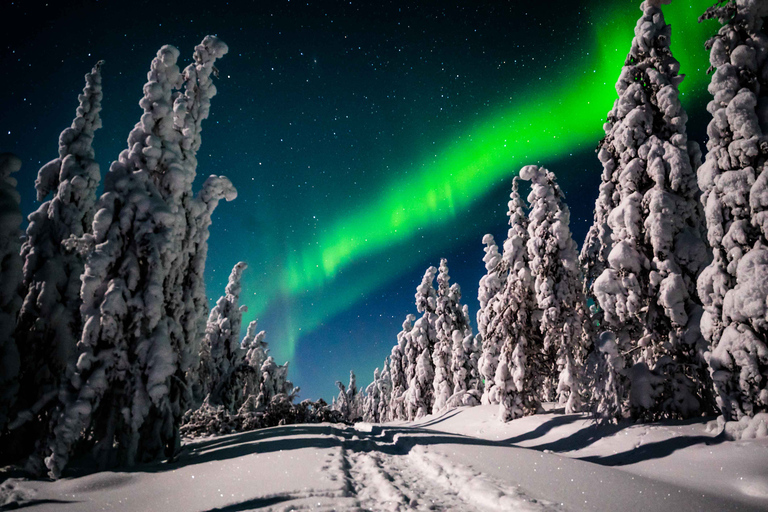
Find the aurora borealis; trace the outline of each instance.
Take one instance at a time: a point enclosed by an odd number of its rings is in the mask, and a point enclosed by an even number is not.
[[[593,150],[602,136],[602,123],[616,96],[614,85],[631,43],[639,2],[625,0],[569,2],[394,2],[384,7],[365,2],[300,2],[283,0],[271,3],[231,3],[221,8],[193,0],[180,7],[143,1],[122,4],[86,1],[67,6],[31,1],[11,4],[3,46],[2,150],[16,152],[25,163],[18,181],[25,215],[36,209],[33,184],[39,166],[55,156],[58,133],[71,122],[84,75],[98,59],[104,59],[104,128],[97,133],[95,146],[103,174],[125,145],[125,138],[141,112],[137,104],[148,66],[157,48],[166,43],[179,47],[185,66],[195,43],[208,33],[216,34],[229,44],[230,52],[221,62],[211,117],[204,125],[198,175],[221,174],[229,177],[240,192],[236,201],[221,205],[214,216],[208,260],[208,296],[215,300],[223,291],[230,268],[240,259],[248,263],[242,300],[249,308],[242,327],[257,317],[277,361],[291,360],[291,379],[302,388],[301,398],[332,397],[335,379],[345,381],[351,368],[363,385],[388,354],[405,314],[415,311],[412,295],[426,267],[446,256],[453,280],[461,285],[472,316],[477,311],[477,283],[483,272],[481,236],[490,231],[501,244],[506,233],[506,202],[510,180],[522,165],[539,162],[557,173],[572,212],[572,231],[580,244],[590,221],[601,169]],[[663,9],[672,29],[672,48],[686,78],[681,87],[691,119],[689,133],[703,145],[708,61],[702,44],[715,28],[696,19],[713,0],[676,1]]]

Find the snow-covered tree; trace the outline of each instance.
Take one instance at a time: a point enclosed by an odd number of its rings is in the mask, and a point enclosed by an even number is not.
[[[20,365],[19,354],[13,334],[17,319],[17,315],[22,303],[22,298],[20,286],[22,281],[22,260],[19,254],[22,216],[20,209],[20,196],[16,189],[17,181],[11,175],[21,169],[21,159],[9,153],[0,153],[0,432],[3,432],[9,419],[10,409],[15,403],[19,385],[18,380]]]
[[[768,13],[768,2],[757,0],[738,0],[718,3],[706,12],[702,19],[717,18],[723,26],[709,42],[711,69],[715,69],[709,88],[714,97],[706,107],[713,117],[708,127],[707,157],[698,174],[698,182],[703,193],[708,239],[713,251],[713,260],[698,278],[698,291],[706,310],[701,320],[701,328],[712,349],[708,357],[717,396],[717,403],[726,420],[736,420],[768,411],[768,241],[768,56],[768,38],[763,24]]]
[[[591,341],[588,335],[588,318],[578,263],[578,253],[569,228],[570,214],[554,175],[545,169],[534,165],[521,168],[520,178],[531,181],[531,191],[528,198],[530,209],[529,216],[527,249],[537,308],[542,314],[539,322],[544,358],[543,399],[557,398],[558,402],[565,405],[566,412],[578,411],[581,405],[581,373]]]
[[[514,177],[508,206],[509,228],[503,251],[503,265],[509,270],[503,287],[491,300],[498,311],[487,328],[489,337],[499,349],[499,358],[493,377],[493,386],[486,386],[491,396],[486,400],[490,403],[500,403],[500,418],[505,421],[536,412],[539,407],[543,373],[542,346],[538,323],[534,321],[537,306],[534,292],[527,245],[529,238],[529,225],[525,204],[519,193],[519,177]]]
[[[266,335],[265,331],[255,332],[259,323],[255,320],[249,323],[245,336],[241,342],[241,349],[245,351],[245,362],[251,366],[256,368],[260,368],[262,363],[266,359],[268,351],[268,343],[265,341]]]
[[[670,49],[670,26],[666,25],[659,1],[642,3],[642,14],[637,23],[631,49],[616,86],[619,95],[604,127],[606,136],[601,143],[598,155],[603,165],[603,183],[595,212],[595,221],[582,253],[591,293],[599,306],[598,320],[602,328],[615,333],[618,353],[625,358],[623,374],[618,378],[631,380],[616,387],[626,394],[618,399],[635,417],[656,418],[670,415],[687,417],[707,407],[703,365],[704,343],[698,331],[698,319],[701,313],[695,286],[697,276],[707,262],[708,251],[701,237],[702,219],[696,175],[701,155],[698,144],[688,140],[686,132],[687,115],[679,100],[678,86],[683,78]],[[648,395],[642,396],[632,376]]]
[[[72,125],[60,134],[58,156],[40,169],[35,183],[38,201],[43,201],[52,193],[52,197],[30,215],[26,238],[21,248],[21,255],[24,260],[23,283],[26,294],[19,316],[16,337],[21,359],[20,394],[16,409],[21,412],[10,427],[16,429],[24,423],[23,438],[42,437],[50,419],[48,404],[53,403],[66,372],[74,370],[76,346],[82,327],[80,312],[80,278],[84,269],[84,256],[78,252],[66,249],[62,243],[72,237],[80,237],[90,232],[100,175],[93,148],[94,132],[101,127],[100,113],[102,96],[101,61],[85,77],[85,84]],[[31,425],[26,422],[34,418],[37,424]],[[15,443],[23,443],[18,435]]]
[[[432,266],[427,269],[415,295],[417,311],[423,315],[415,322],[408,338],[410,342],[406,344],[406,355],[408,362],[406,373],[408,380],[408,392],[405,399],[408,419],[414,419],[420,410],[422,415],[431,414],[434,403],[433,385],[434,381],[434,369],[432,361],[432,353],[436,342],[437,296],[433,283],[437,269]],[[416,385],[420,389],[413,389]]]
[[[406,419],[405,404],[405,395],[408,388],[407,365],[408,361],[406,355],[407,351],[406,346],[412,343],[411,338],[411,333],[415,319],[414,315],[408,314],[402,325],[402,330],[397,336],[397,344],[392,348],[390,356],[391,366],[391,393],[389,403],[389,412],[388,417],[389,421],[398,420]]]
[[[206,368],[200,372],[205,378],[201,384],[203,397],[209,395],[208,401],[212,405],[225,405],[223,401],[228,401],[225,395],[231,392],[233,387],[238,387],[236,381],[236,370],[243,363],[246,353],[241,347],[239,339],[242,316],[248,307],[238,305],[242,288],[241,280],[243,271],[247,268],[246,262],[238,262],[233,268],[230,274],[224,295],[219,298],[216,305],[210,312],[203,341],[200,364]]]
[[[390,398],[392,391],[392,382],[389,358],[386,358],[377,385],[379,396],[378,408],[376,412],[377,421],[381,422],[385,422],[388,420],[390,408]]]
[[[481,344],[482,350],[478,365],[483,386],[482,403],[498,403],[495,398],[497,394],[492,390],[495,386],[494,376],[497,368],[500,347],[497,339],[488,333],[488,326],[494,319],[498,312],[495,307],[500,304],[495,297],[505,285],[508,272],[508,266],[502,258],[492,234],[485,234],[482,241],[485,245],[485,255],[483,259],[487,273],[480,280],[478,292],[478,299],[480,306],[476,317],[478,326],[477,343]]]
[[[435,326],[436,340],[432,352],[432,359],[435,373],[433,386],[434,390],[433,412],[438,412],[446,406],[447,400],[454,394],[454,370],[462,372],[460,388],[467,389],[470,380],[474,377],[472,370],[471,350],[474,345],[470,344],[468,353],[458,349],[454,354],[454,331],[463,339],[472,335],[470,323],[467,309],[460,304],[461,292],[458,284],[451,285],[447,260],[443,258],[440,263],[439,272],[437,278],[438,285],[436,301],[436,317]],[[454,355],[459,359],[453,360]]]
[[[363,400],[363,413],[362,417],[364,421],[371,422],[378,422],[379,418],[378,414],[381,396],[379,390],[380,371],[378,367],[374,371],[374,377],[372,382],[365,388],[365,396]]]
[[[420,354],[417,362],[414,375],[410,382],[406,397],[407,419],[412,420],[417,419],[431,413],[432,388],[434,377],[434,371],[428,349],[424,349]]]
[[[140,105],[145,112],[128,137],[128,147],[111,166],[92,226],[93,233],[82,238],[93,247],[87,257],[81,290],[84,329],[78,347],[77,368],[66,393],[62,396],[65,403],[56,425],[46,464],[52,476],[59,477],[74,444],[84,435],[92,441],[94,454],[102,463],[133,463],[178,450],[180,441],[178,429],[186,402],[187,374],[197,357],[197,341],[188,335],[200,325],[197,297],[200,266],[194,251],[199,248],[200,230],[207,231],[206,215],[199,216],[189,202],[212,206],[222,196],[232,200],[235,194],[227,179],[210,178],[197,198],[192,195],[202,120],[208,116],[211,97],[217,92],[210,79],[215,60],[227,53],[227,46],[214,36],[207,36],[194,52],[194,62],[181,74],[176,64],[179,53],[175,47],[163,46],[153,61]]]

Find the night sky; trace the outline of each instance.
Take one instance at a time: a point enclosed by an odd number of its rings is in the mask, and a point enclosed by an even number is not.
[[[364,386],[390,351],[405,315],[415,312],[414,292],[426,268],[447,257],[452,281],[460,284],[474,323],[478,282],[484,273],[482,236],[490,231],[501,245],[506,235],[506,206],[512,176],[525,164],[540,163],[556,173],[571,210],[573,236],[580,245],[590,224],[602,169],[593,150],[603,135],[602,124],[616,96],[614,85],[631,44],[639,0],[451,2],[307,2],[287,1],[228,3],[201,2],[31,1],[3,2],[1,45],[0,150],[15,152],[25,164],[18,177],[24,215],[37,208],[33,184],[40,165],[57,156],[58,134],[72,122],[86,71],[103,58],[103,128],[96,133],[95,150],[103,175],[126,144],[127,135],[142,113],[138,105],[151,61],[159,47],[170,43],[181,50],[180,68],[190,63],[194,46],[207,34],[216,34],[229,45],[230,53],[217,63],[220,73],[209,119],[204,124],[198,171],[199,183],[210,174],[228,175],[240,193],[236,201],[220,204],[213,218],[207,268],[207,293],[213,303],[223,292],[230,269],[240,260],[248,262],[241,301],[249,307],[242,326],[257,318],[278,364],[290,359],[290,379],[302,388],[301,399],[335,396],[334,380],[346,381],[351,368]],[[663,10],[673,29],[673,51],[687,77],[681,86],[692,138],[705,143],[708,57],[702,43],[717,28],[715,21],[698,25],[697,18],[714,0],[677,1]]]

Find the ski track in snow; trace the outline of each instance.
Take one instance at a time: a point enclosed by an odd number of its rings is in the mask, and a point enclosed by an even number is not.
[[[395,512],[414,511],[455,511],[459,512],[502,511],[547,511],[561,509],[550,503],[529,498],[518,488],[502,484],[468,467],[456,463],[421,446],[414,446],[409,450],[403,445],[407,437],[384,429],[378,435],[350,428],[335,429],[340,446],[325,462],[321,469],[331,481],[337,481],[341,484],[337,491],[306,491],[264,496],[255,501],[263,505],[274,504],[266,510],[276,511],[302,510],[379,511]]]

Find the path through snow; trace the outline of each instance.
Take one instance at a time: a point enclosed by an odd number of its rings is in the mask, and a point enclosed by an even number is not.
[[[503,511],[598,510],[747,511],[768,509],[768,444],[761,441],[728,444],[692,425],[627,428],[597,429],[581,416],[545,415],[502,425],[495,418],[495,408],[477,407],[455,411],[414,424],[359,425],[302,425],[278,427],[191,442],[176,462],[145,465],[129,471],[82,474],[52,482],[8,480],[0,486],[0,498],[32,511],[80,511],[111,510],[237,512],[254,510],[381,511]],[[729,462],[728,453],[738,457]],[[733,474],[740,467],[741,477]]]

